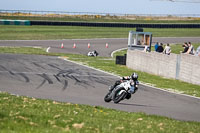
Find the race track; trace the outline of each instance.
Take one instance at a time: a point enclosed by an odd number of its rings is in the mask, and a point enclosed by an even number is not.
[[[107,92],[108,86],[112,85],[118,77],[86,67],[55,57],[33,55],[7,54],[0,54],[0,91],[3,91],[15,94],[45,99],[49,99],[64,102],[69,102],[73,103],[100,106],[132,112],[144,112],[148,114],[154,114],[187,121],[200,121],[200,99],[176,94],[171,93],[150,87],[141,85],[138,92],[129,100],[125,100],[118,104],[110,103],[105,103],[103,99]],[[90,41],[91,45],[96,43],[95,47],[102,51],[101,56],[109,56],[112,51],[117,49],[127,47],[126,40],[122,39],[94,39],[92,40],[76,40],[76,43],[81,45],[78,51],[78,44],[75,52],[72,46],[75,40],[40,41],[0,41],[0,46],[29,46],[52,47],[50,50],[55,50],[54,52],[68,51],[68,47],[73,49],[69,52],[87,54],[87,43]],[[64,50],[56,46],[64,41]],[[110,43],[109,48],[103,48],[105,43]],[[82,50],[81,47],[85,47]]]

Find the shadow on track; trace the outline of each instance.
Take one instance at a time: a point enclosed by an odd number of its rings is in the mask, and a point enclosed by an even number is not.
[[[155,107],[157,106],[144,105],[139,104],[135,104],[123,103],[118,103],[118,104],[126,106],[131,106],[144,107]]]

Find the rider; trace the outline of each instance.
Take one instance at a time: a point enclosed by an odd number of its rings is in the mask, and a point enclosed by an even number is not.
[[[95,50],[93,51],[94,55],[94,56],[98,56],[98,52]]]
[[[110,87],[110,91],[111,91],[118,85],[127,80],[132,80],[134,84],[138,85],[139,83],[138,79],[138,75],[134,72],[131,76],[121,77],[120,80],[117,80],[114,85]],[[131,87],[129,91],[129,93],[134,93],[136,91],[133,84],[132,86],[131,84]]]

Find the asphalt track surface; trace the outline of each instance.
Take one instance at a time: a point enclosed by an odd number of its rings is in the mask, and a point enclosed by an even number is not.
[[[58,101],[99,106],[132,112],[144,112],[148,114],[154,114],[187,121],[200,121],[200,99],[182,95],[175,94],[150,87],[140,85],[138,92],[132,96],[131,100],[124,100],[118,104],[110,103],[105,103],[103,99],[108,90],[108,86],[112,85],[118,78],[118,77],[73,63],[56,57],[16,54],[0,54],[0,91],[8,92],[13,94],[39,98],[44,99],[49,99]],[[67,51],[67,45],[70,49],[75,42],[80,44],[80,50],[71,48],[70,52],[75,53],[72,50],[77,50],[77,53],[85,53],[93,47],[87,49],[87,43],[96,44],[95,47],[103,51],[102,56],[110,56],[111,51],[127,46],[125,39],[93,39],[89,40],[67,40],[45,41],[0,41],[0,46],[29,46],[52,47],[49,51],[54,50],[57,52]],[[65,44],[63,49],[56,46],[62,42]],[[105,48],[105,43],[110,43],[109,48]],[[185,40],[179,39],[183,42]],[[198,40],[200,38],[194,38]],[[82,46],[84,50],[81,49]]]

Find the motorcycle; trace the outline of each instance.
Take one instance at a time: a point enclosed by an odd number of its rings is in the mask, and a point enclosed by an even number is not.
[[[88,56],[93,56],[94,57],[98,56],[98,54],[96,50],[95,50],[91,52],[88,52]]]
[[[114,103],[118,103],[123,100],[126,99],[130,99],[132,94],[134,94],[138,89],[139,82],[135,82],[132,80],[126,80],[128,81],[124,81],[118,85],[114,88],[110,87],[109,90],[109,91],[104,98],[105,103],[106,102],[109,102],[113,100]],[[133,86],[134,88],[134,89],[132,88]]]

